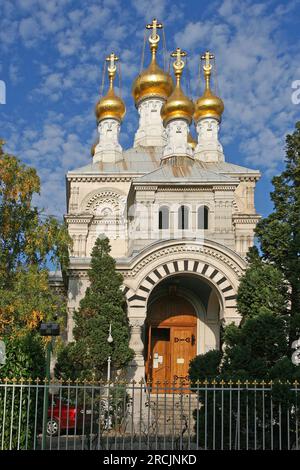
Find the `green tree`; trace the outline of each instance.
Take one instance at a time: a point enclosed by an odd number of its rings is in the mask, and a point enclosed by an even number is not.
[[[279,270],[281,270],[289,284],[289,311],[292,320],[290,324],[290,343],[298,337],[300,333],[300,122],[298,122],[293,134],[287,135],[286,142],[286,165],[284,170],[279,176],[275,176],[272,181],[275,190],[270,194],[274,205],[274,210],[269,216],[261,220],[256,229],[256,233],[262,250],[263,258],[274,263]]]
[[[259,315],[261,313],[265,313],[269,312],[275,315],[285,315],[288,311],[288,285],[282,272],[273,264],[264,261],[260,256],[257,247],[250,248],[247,258],[248,266],[246,271],[240,282],[237,298],[237,309],[244,319]]]
[[[190,367],[190,377],[194,381],[204,377],[222,380],[274,380],[275,384],[271,392],[265,395],[266,401],[264,405],[256,403],[258,416],[264,406],[267,423],[271,400],[281,406],[282,413],[281,417],[276,410],[272,419],[274,424],[273,431],[279,426],[279,420],[285,422],[289,418],[290,432],[295,425],[296,415],[289,416],[288,411],[295,403],[295,394],[291,394],[289,386],[278,382],[288,380],[300,380],[300,368],[291,363],[291,342],[299,336],[300,330],[300,123],[296,123],[296,131],[286,139],[286,166],[283,172],[272,179],[274,190],[270,195],[274,205],[274,210],[270,215],[259,222],[256,233],[261,252],[261,256],[256,248],[251,249],[248,255],[248,267],[240,282],[237,299],[237,306],[242,318],[240,325],[230,325],[226,327],[223,336],[225,350],[218,364],[216,356],[212,362],[212,357],[207,354],[195,358]],[[198,416],[200,441],[204,439],[202,432],[204,419],[212,420],[217,408],[221,413],[220,400],[225,397],[217,393],[208,399],[200,394],[200,400],[207,403]],[[254,397],[247,390],[239,406],[254,405]],[[233,392],[230,406],[235,410],[238,402]],[[257,432],[262,432],[262,426],[258,417]],[[241,415],[241,426],[245,428],[245,416]],[[224,406],[229,406],[225,399]],[[248,431],[254,433],[254,428]],[[209,435],[210,442],[213,437]]]
[[[42,211],[32,204],[33,196],[40,193],[40,180],[35,169],[25,165],[15,156],[5,153],[3,148],[4,142],[0,140],[0,288],[10,288],[18,268],[33,265],[45,267],[49,261],[55,264],[60,264],[63,274],[65,274],[68,264],[68,249],[70,245],[70,238],[65,225],[60,223],[54,217],[43,217]]]
[[[65,304],[61,297],[52,292],[49,286],[48,272],[46,266],[49,261],[61,267],[65,273],[68,263],[68,250],[70,246],[70,239],[65,225],[60,223],[52,217],[45,217],[32,202],[33,197],[40,192],[40,181],[35,169],[24,165],[17,157],[5,153],[3,146],[4,142],[0,140],[0,335],[1,339],[12,340],[17,337],[38,334],[37,329],[41,321],[52,320],[59,312],[63,318],[66,310]]]
[[[110,247],[108,238],[98,238],[92,251],[91,266],[89,273],[90,286],[86,290],[85,297],[81,300],[79,310],[75,312],[74,317],[75,324],[74,331],[75,342],[69,344],[59,353],[56,369],[56,375],[63,378],[73,378],[101,379],[105,378],[108,357],[111,356],[112,365],[115,370],[124,368],[133,357],[133,352],[129,347],[129,327],[126,312],[125,298],[121,290],[122,276],[115,269],[115,261],[110,255]],[[107,340],[110,322],[112,326],[113,343],[109,344]]]
[[[5,341],[7,360],[5,366],[0,368],[1,380],[6,377],[9,382],[45,377],[45,346],[48,339],[42,339],[38,330],[40,322],[52,320],[58,313],[62,324],[66,311],[65,300],[51,290],[49,284],[49,274],[46,268],[48,261],[60,266],[65,274],[67,267],[70,242],[66,227],[58,222],[52,217],[45,217],[32,202],[33,197],[40,192],[40,180],[35,170],[25,165],[17,158],[6,153],[3,148],[3,141],[0,141],[0,339]],[[30,448],[33,444],[36,406],[40,413],[41,397],[35,402],[29,388],[15,387],[7,385],[7,389],[1,387],[0,396],[0,433],[4,448]]]

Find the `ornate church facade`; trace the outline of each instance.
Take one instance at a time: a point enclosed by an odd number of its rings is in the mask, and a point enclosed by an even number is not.
[[[97,237],[103,234],[109,237],[117,268],[124,278],[123,287],[127,301],[129,322],[131,329],[130,345],[136,355],[129,368],[129,378],[171,381],[186,377],[190,360],[195,356],[220,347],[220,329],[223,324],[238,323],[240,319],[236,307],[236,296],[240,278],[246,267],[245,255],[253,242],[254,230],[259,217],[256,212],[254,202],[255,185],[260,176],[258,171],[226,162],[218,135],[224,106],[222,100],[213,91],[212,81],[214,55],[208,52],[201,57],[204,80],[204,93],[195,103],[184,94],[181,83],[184,70],[186,53],[178,48],[172,55],[174,78],[157,64],[160,24],[155,20],[148,26],[151,57],[149,66],[140,73],[133,84],[133,97],[140,117],[132,148],[124,150],[119,143],[120,127],[125,115],[125,105],[114,89],[118,58],[113,53],[107,58],[109,82],[108,93],[95,105],[99,138],[93,150],[92,162],[83,167],[69,171],[67,175],[67,213],[65,218],[74,244],[70,260],[68,298],[68,339],[72,341],[73,313],[87,289],[91,251]],[[194,124],[198,140],[191,138],[190,127]]]

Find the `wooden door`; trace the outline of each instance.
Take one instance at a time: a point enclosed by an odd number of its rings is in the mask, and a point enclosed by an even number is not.
[[[187,381],[189,377],[188,376],[189,364],[192,359],[196,356],[196,326],[185,326],[181,327],[172,327],[171,338],[172,347],[171,350],[172,359],[171,368],[171,381],[176,382]]]
[[[150,367],[150,374],[153,385],[157,384],[158,382],[162,385],[170,380],[170,328],[151,328],[151,341],[150,356],[148,360]]]
[[[146,366],[147,377],[154,384],[158,382],[162,383],[167,382],[170,384],[176,381],[179,385],[182,380],[187,380],[188,376],[189,362],[197,355],[196,343],[197,319],[194,307],[185,299],[176,295],[166,295],[156,300],[151,306],[148,313],[148,354]]]

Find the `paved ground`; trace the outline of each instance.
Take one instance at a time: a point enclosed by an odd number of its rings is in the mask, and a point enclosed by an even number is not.
[[[51,450],[132,450],[136,450],[140,449],[145,450],[179,450],[196,449],[196,445],[192,437],[181,438],[178,436],[127,436],[123,435],[115,436],[101,436],[101,440],[98,435],[93,435],[90,441],[86,436],[78,435],[63,435],[58,437],[47,437],[46,449]],[[38,437],[38,447],[41,448],[42,444],[41,436]]]

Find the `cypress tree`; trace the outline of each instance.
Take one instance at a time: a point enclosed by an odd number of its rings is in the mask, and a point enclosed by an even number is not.
[[[125,297],[122,292],[122,275],[115,270],[115,261],[110,255],[111,248],[108,239],[99,237],[96,241],[91,256],[91,266],[89,273],[90,286],[86,290],[85,297],[81,300],[79,309],[74,313],[74,338],[76,342],[70,343],[60,352],[56,367],[56,375],[63,378],[93,379],[97,380],[106,378],[107,364],[108,357],[111,356],[112,366],[115,371],[124,368],[133,357],[133,352],[129,347],[129,326],[126,311]],[[111,323],[113,342],[109,344],[107,340],[108,336],[110,323]]]

